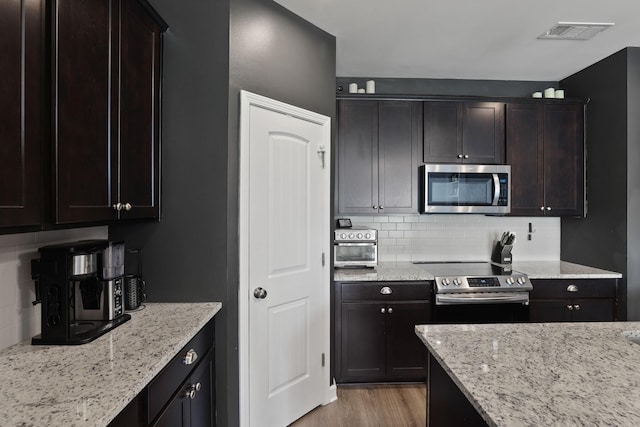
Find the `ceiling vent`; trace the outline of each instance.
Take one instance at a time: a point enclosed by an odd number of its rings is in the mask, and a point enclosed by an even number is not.
[[[565,22],[560,22],[538,37],[540,39],[571,40],[586,40],[590,39],[600,32],[614,25],[614,23],[587,23]]]

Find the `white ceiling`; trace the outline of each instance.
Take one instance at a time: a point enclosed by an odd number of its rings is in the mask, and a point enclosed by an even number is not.
[[[274,0],[296,14],[336,37],[337,51],[337,77],[449,78],[464,79],[558,81],[628,46],[640,46],[640,0],[340,0]],[[611,22],[616,24],[588,41],[542,40],[536,38],[558,22]]]

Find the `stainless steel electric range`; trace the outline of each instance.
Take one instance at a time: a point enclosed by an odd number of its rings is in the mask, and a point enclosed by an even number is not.
[[[434,275],[434,301],[432,306],[434,321],[438,323],[487,323],[521,321],[527,321],[529,317],[529,294],[533,287],[527,275],[523,273],[511,270],[509,266],[500,265],[488,262],[416,262]]]

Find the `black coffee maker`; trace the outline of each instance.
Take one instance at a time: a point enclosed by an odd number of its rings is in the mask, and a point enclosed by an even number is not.
[[[89,342],[130,319],[130,315],[124,313],[123,297],[124,243],[105,240],[89,240],[42,247],[39,250],[40,258],[32,261],[31,269],[32,277],[36,282],[36,304],[41,303],[42,310],[41,321],[41,334],[32,338],[32,344],[81,344]]]

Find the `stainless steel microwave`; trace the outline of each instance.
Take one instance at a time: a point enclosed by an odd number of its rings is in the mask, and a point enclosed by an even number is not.
[[[510,213],[511,201],[511,167],[507,165],[436,164],[424,164],[419,167],[419,205],[420,213],[461,213],[501,215]]]

